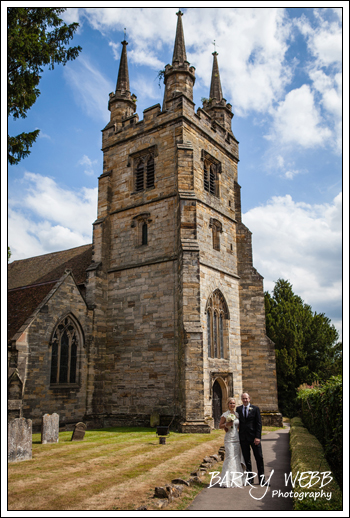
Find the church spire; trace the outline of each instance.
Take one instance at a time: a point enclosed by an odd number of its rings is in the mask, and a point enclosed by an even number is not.
[[[193,102],[193,86],[195,82],[195,68],[187,61],[184,36],[182,21],[183,14],[180,10],[176,13],[178,18],[176,32],[173,55],[172,64],[173,65],[167,64],[164,70],[164,82],[165,86],[164,95],[163,109],[170,109],[174,99],[181,95],[183,95]]]
[[[121,43],[123,46],[120,61],[116,89],[115,93],[109,93],[109,99],[108,108],[111,112],[111,118],[110,123],[121,124],[122,120],[129,118],[136,112],[136,96],[130,93],[129,77],[127,55],[126,47],[128,43],[125,38],[125,33],[124,35],[124,39]]]
[[[127,47],[128,43],[125,39],[120,43],[123,45],[121,57],[119,67],[117,82],[116,89],[116,94],[122,95],[126,93],[130,94],[129,77],[128,69],[127,54],[126,45]]]
[[[176,33],[172,63],[174,65],[175,62],[183,63],[187,60],[186,53],[184,36],[182,22],[182,18],[183,14],[180,10],[175,14],[178,16]]]
[[[211,116],[212,120],[218,123],[232,134],[231,124],[231,120],[233,116],[231,104],[227,103],[223,97],[218,62],[217,58],[218,54],[214,49],[213,56],[213,63],[209,99],[203,100],[203,109]]]
[[[212,55],[214,56],[213,63],[211,82],[210,91],[210,99],[214,99],[214,98],[219,102],[221,101],[223,97],[220,78],[218,62],[217,58],[218,54],[215,50]]]

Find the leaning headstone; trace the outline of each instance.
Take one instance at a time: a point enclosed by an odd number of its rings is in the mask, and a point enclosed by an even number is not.
[[[79,441],[84,439],[85,433],[85,432],[87,428],[86,424],[82,422],[80,422],[76,424],[71,438],[71,441]]]
[[[52,414],[47,414],[43,415],[42,419],[41,434],[41,444],[53,443],[57,443],[59,440],[59,416],[56,412]]]
[[[8,423],[8,462],[15,462],[29,460],[32,458],[32,419],[16,418],[10,420]]]

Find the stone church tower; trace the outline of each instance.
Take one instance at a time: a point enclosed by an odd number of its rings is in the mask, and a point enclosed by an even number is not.
[[[165,91],[162,107],[158,104],[145,110],[141,121],[136,112],[136,98],[130,91],[127,58],[127,42],[123,41],[116,91],[109,96],[110,121],[102,132],[103,172],[99,178],[98,214],[93,226],[93,260],[89,268],[86,298],[89,308],[94,308],[94,321],[88,370],[86,419],[91,425],[140,424],[149,425],[150,415],[159,415],[161,420],[175,420],[183,431],[208,432],[225,408],[227,397],[234,395],[239,402],[242,390],[249,392],[253,403],[259,405],[266,423],[282,418],[278,411],[274,344],[266,337],[263,286],[262,278],[254,268],[252,262],[251,234],[241,221],[240,187],[237,180],[238,143],[231,130],[232,107],[223,97],[216,51],[213,55],[213,67],[209,99],[195,113],[193,99],[195,68],[187,61],[181,13],[179,11],[172,62],[164,70]]]

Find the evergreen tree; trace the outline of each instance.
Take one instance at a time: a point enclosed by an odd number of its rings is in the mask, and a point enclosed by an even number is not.
[[[79,25],[75,23],[66,25],[58,15],[65,11],[65,8],[21,8],[9,7],[7,11],[8,33],[8,86],[8,118],[11,114],[15,119],[20,117],[25,118],[28,110],[32,107],[40,93],[38,86],[44,65],[49,65],[49,69],[53,69],[55,64],[66,64],[68,60],[74,60],[81,50],[80,46],[66,49],[66,47]],[[22,133],[16,136],[8,136],[8,160],[11,165],[16,164],[23,158],[30,154],[30,149],[37,137],[40,130],[36,130],[28,133]]]
[[[309,305],[305,304],[299,296],[295,295],[289,282],[280,278],[276,283],[272,296],[265,292],[266,330],[268,336],[274,341],[276,350],[276,361],[279,407],[283,414],[291,416],[296,413],[296,405],[295,401],[297,388],[304,383],[310,385],[315,381],[325,382],[331,375],[340,374],[342,363],[341,352],[342,344],[337,342],[339,336],[334,326],[324,314],[314,313]]]

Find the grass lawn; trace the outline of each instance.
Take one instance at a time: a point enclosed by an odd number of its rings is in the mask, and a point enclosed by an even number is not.
[[[8,510],[134,510],[145,504],[149,510],[157,508],[153,496],[155,487],[170,483],[173,478],[189,479],[191,471],[197,470],[204,457],[218,452],[220,446],[224,445],[224,436],[222,430],[213,430],[211,434],[184,434],[171,432],[164,445],[160,445],[154,428],[132,428],[120,427],[95,430],[87,430],[83,441],[71,442],[72,432],[60,432],[58,444],[41,444],[41,434],[33,434],[32,460],[8,464]],[[203,480],[203,484],[185,488],[181,497],[173,501],[165,510],[177,510],[186,509],[195,496],[211,480],[209,475]],[[222,462],[214,465],[213,470],[221,471]],[[274,430],[277,428],[265,427],[262,433]]]

